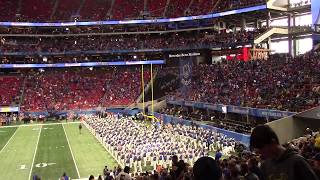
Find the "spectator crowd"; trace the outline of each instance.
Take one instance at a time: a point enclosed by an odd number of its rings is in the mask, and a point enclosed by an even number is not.
[[[158,49],[182,49],[203,48],[232,46],[251,43],[254,39],[254,35],[261,32],[261,29],[254,31],[250,31],[242,30],[234,32],[219,31],[211,30],[196,32],[169,33],[161,34],[141,34],[135,35],[91,36],[75,36],[71,37],[67,36],[63,37],[50,37],[46,38],[42,37],[36,37],[20,38],[14,37],[2,38],[0,42],[0,53],[29,53],[33,54],[40,53],[63,53],[73,51],[84,53],[88,51],[112,51],[127,50]]]
[[[64,69],[56,70],[52,69],[41,72],[37,71],[32,71],[26,74],[25,76],[26,81],[24,89],[24,97],[21,106],[21,111],[57,111],[81,109],[93,109],[102,106],[117,106],[122,105],[126,106],[134,102],[141,92],[141,71],[136,69],[121,68],[112,67],[110,68],[99,68],[95,69],[83,68]],[[149,71],[145,70],[144,77],[146,84],[150,79]]]
[[[201,15],[247,7],[249,7],[267,3],[262,0],[227,0],[223,1],[215,0],[210,0],[206,1],[202,0],[197,0],[193,1],[189,0],[173,0],[169,1],[163,0],[136,0],[132,1],[128,0],[117,0],[113,1],[101,0],[88,0],[81,2],[76,0],[64,1],[53,0],[47,1],[35,0],[37,1],[27,0],[20,3],[16,0],[11,1],[0,1],[0,21],[26,21],[30,22],[57,21],[70,21],[71,19],[75,19],[84,21],[93,20],[97,21],[109,19],[113,20],[136,19],[168,17],[168,18],[175,17],[179,17],[189,15]]]
[[[225,61],[209,65],[201,65],[193,67],[192,76],[192,82],[187,91],[178,90],[174,93],[171,92],[171,99],[179,100],[180,99],[218,104],[232,105],[248,107],[253,107],[298,112],[312,108],[320,104],[320,89],[319,73],[320,63],[319,59],[320,55],[319,52],[310,52],[295,58],[288,58],[277,56],[273,56],[266,60],[260,60],[247,62],[233,61]]]

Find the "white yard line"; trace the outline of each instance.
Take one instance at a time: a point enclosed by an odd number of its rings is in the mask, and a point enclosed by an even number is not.
[[[42,127],[41,125],[40,127],[39,133],[38,137],[35,150],[34,153],[32,163],[30,168],[29,177],[28,179],[30,180],[31,179],[32,169],[33,171],[34,162],[37,151],[40,138]]]
[[[39,123],[33,124],[25,124],[19,125],[5,126],[1,126],[0,129],[3,128],[19,127],[25,127],[34,126],[38,126],[47,125],[45,126],[49,125],[48,126],[52,125],[56,125],[71,124],[78,124],[81,122],[67,122],[63,123],[56,123],[42,124],[44,123],[40,124]]]
[[[62,124],[65,135],[67,140],[70,151],[75,165],[78,177],[79,178],[80,178],[80,174],[76,163],[72,149],[70,145],[69,140],[67,135],[63,124]]]
[[[0,155],[9,143],[11,140],[15,135],[19,128],[20,127],[18,127],[10,138],[5,145],[0,151]]]
[[[87,129],[94,137],[103,147],[109,155],[113,157],[113,158],[118,164],[119,165],[123,168],[124,168],[124,165],[123,165],[119,162],[117,158],[115,158],[113,154],[109,151],[104,142],[103,142],[95,135],[93,131],[91,131],[92,128],[84,121],[83,123]]]

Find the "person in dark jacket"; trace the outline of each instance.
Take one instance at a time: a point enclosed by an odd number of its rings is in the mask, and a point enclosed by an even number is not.
[[[251,134],[250,143],[250,149],[260,154],[262,159],[264,160],[261,166],[261,168],[263,175],[266,180],[319,180],[315,173],[305,159],[295,151],[291,149],[287,149],[280,145],[279,140],[276,134],[269,126],[265,125],[262,125],[255,127]]]

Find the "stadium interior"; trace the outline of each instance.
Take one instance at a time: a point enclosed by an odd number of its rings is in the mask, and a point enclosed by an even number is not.
[[[320,0],[65,0],[0,0],[0,179],[43,180],[59,179],[136,180],[292,180],[316,180],[320,178]]]

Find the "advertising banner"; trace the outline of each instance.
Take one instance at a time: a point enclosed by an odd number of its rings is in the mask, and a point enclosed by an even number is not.
[[[313,44],[316,45],[320,43],[320,0],[312,0],[311,4],[312,18],[312,24],[313,22],[314,30],[315,30],[313,34]]]
[[[2,113],[15,112],[19,112],[19,107],[1,107],[0,105],[0,112]]]
[[[150,60],[146,61],[128,61],[108,62],[100,62],[80,63],[65,63],[45,64],[0,64],[0,69],[3,68],[3,69],[10,68],[56,68],[75,67],[90,67],[109,66],[120,66],[139,65],[145,65],[152,64],[154,65],[165,64],[165,61],[163,60]]]
[[[189,87],[191,86],[192,80],[192,74],[193,62],[193,58],[189,57],[182,57],[184,58],[180,58],[180,75],[181,89],[181,93],[185,96],[188,91]]]
[[[236,106],[219,104],[215,104],[205,103],[190,101],[167,101],[168,104],[185,106],[197,108],[201,109],[205,109],[222,112],[225,113],[233,113],[237,114],[248,115],[256,117],[262,117],[267,118],[271,117],[276,118],[281,118],[297,114],[295,112],[283,111],[275,110],[263,109],[244,107]]]

